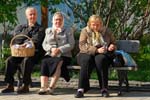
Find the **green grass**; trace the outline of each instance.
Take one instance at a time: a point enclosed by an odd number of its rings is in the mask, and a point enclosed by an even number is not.
[[[129,75],[129,79],[132,80],[146,81],[150,81],[150,54],[148,53],[144,53],[146,54],[139,54],[139,55],[136,60],[136,61],[138,65],[138,70],[137,71],[133,71],[131,72],[130,70]]]
[[[40,77],[40,72],[33,72],[32,75],[34,77]]]

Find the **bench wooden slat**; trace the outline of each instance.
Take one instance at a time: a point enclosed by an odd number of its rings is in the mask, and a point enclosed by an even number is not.
[[[135,70],[135,71],[139,68],[135,66],[130,66],[128,67],[124,66],[122,67],[109,67],[109,69],[116,70]],[[80,66],[76,65],[71,65],[67,66],[68,69],[75,70],[80,70],[82,68]]]
[[[128,67],[110,67],[110,69],[119,70],[134,70],[135,71],[139,68],[137,67],[130,66]]]
[[[140,45],[140,41],[138,40],[117,40],[117,46],[118,50],[124,50],[125,52],[132,53],[138,53],[139,51]]]
[[[80,66],[76,65],[70,65],[66,67],[69,69],[80,70],[82,68]]]

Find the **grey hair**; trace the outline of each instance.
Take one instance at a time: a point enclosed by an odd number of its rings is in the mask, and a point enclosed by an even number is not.
[[[35,10],[37,14],[37,9],[33,7],[27,7],[25,11],[26,16],[28,14],[26,13],[30,10]]]

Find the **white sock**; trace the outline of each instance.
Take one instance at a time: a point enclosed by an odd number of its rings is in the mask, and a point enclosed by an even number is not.
[[[82,88],[78,89],[78,91],[84,92],[84,90],[85,89]]]

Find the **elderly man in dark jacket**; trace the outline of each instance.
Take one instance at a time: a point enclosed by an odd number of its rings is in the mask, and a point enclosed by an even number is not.
[[[14,91],[14,75],[16,71],[20,68],[23,76],[23,84],[18,90],[17,88],[17,93],[19,94],[24,93],[28,93],[29,91],[29,85],[31,82],[31,73],[33,69],[34,64],[37,63],[38,60],[41,55],[38,55],[43,51],[42,48],[42,44],[44,37],[44,28],[40,26],[37,22],[37,11],[36,9],[32,7],[28,7],[25,12],[27,20],[28,20],[27,24],[23,24],[16,27],[13,32],[14,36],[19,34],[23,34],[29,36],[33,40],[35,47],[35,55],[31,57],[18,57],[10,56],[6,61],[6,65],[5,80],[7,83],[7,87],[0,92],[5,93],[15,92]],[[22,37],[14,39],[16,40],[13,41],[18,44],[22,44],[25,40],[26,39]]]

